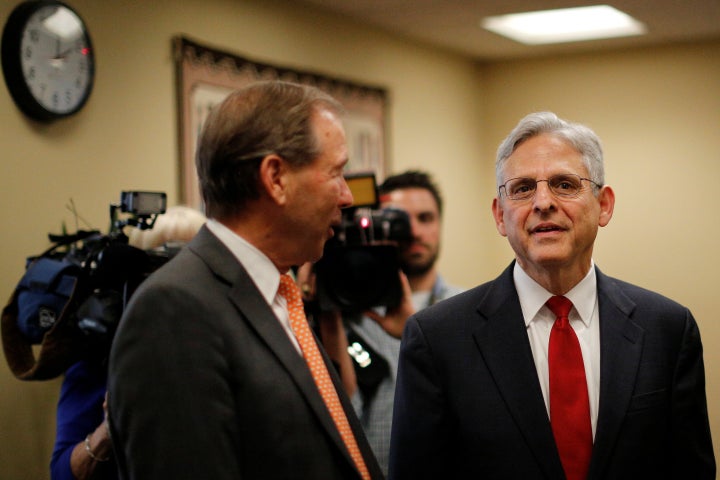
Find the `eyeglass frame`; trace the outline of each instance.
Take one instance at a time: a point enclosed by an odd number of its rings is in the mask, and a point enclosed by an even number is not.
[[[550,191],[555,197],[563,199],[577,198],[584,190],[582,183],[583,180],[590,182],[592,184],[592,188],[599,189],[604,186],[591,179],[572,173],[561,173],[559,174],[553,175],[546,179],[534,179],[530,177],[515,177],[508,180],[498,187],[498,195],[502,196],[502,189],[504,189],[506,198],[513,201],[525,201],[534,198],[537,192],[537,184],[541,182],[546,182]],[[551,180],[558,177],[575,177],[579,179],[581,187],[576,193],[570,194],[565,194],[556,192],[550,183]],[[508,194],[507,184],[514,180],[519,180],[523,179],[534,182],[534,188],[529,196],[521,198],[514,198],[509,195]]]

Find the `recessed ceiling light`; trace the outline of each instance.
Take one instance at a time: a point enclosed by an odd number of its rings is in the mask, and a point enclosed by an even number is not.
[[[645,34],[646,29],[644,25],[628,15],[612,7],[605,5],[540,11],[488,17],[481,21],[481,26],[486,29],[525,44],[539,44],[558,43]]]

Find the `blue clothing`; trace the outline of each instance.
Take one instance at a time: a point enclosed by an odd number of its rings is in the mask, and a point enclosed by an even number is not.
[[[101,424],[104,418],[103,403],[106,391],[107,379],[107,368],[103,366],[98,366],[86,361],[79,361],[71,366],[66,372],[61,388],[57,409],[57,426],[55,444],[50,464],[51,480],[76,480],[70,469],[70,457],[75,446],[81,442]],[[117,468],[113,458],[106,462],[98,463],[96,472],[99,478],[114,480],[118,479]]]

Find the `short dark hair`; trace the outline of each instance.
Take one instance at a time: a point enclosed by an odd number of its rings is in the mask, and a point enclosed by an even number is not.
[[[431,193],[435,200],[438,208],[438,212],[442,215],[443,205],[442,198],[438,188],[428,173],[417,170],[409,170],[405,172],[387,177],[383,183],[378,188],[378,192],[381,197],[394,191],[402,189],[415,188],[425,189]]]
[[[196,153],[196,166],[206,215],[211,218],[232,217],[241,212],[250,200],[259,198],[259,161],[273,152],[291,164],[299,166],[311,163],[321,152],[311,121],[317,111],[328,110],[338,114],[342,113],[342,105],[329,95],[315,87],[282,81],[263,81],[254,83],[232,93],[220,104],[213,109],[205,122]]]

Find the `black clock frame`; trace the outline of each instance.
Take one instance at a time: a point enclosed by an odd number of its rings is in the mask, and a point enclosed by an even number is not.
[[[67,117],[76,113],[85,106],[93,90],[95,73],[95,61],[93,47],[86,24],[80,15],[70,6],[62,2],[54,0],[28,0],[15,7],[8,18],[3,30],[1,52],[3,74],[9,91],[15,103],[22,112],[33,119],[45,122]],[[83,26],[83,35],[92,55],[92,59],[89,63],[89,80],[87,89],[84,96],[72,110],[60,113],[48,110],[36,100],[25,80],[21,62],[21,44],[24,30],[30,17],[40,9],[49,6],[56,6],[66,8],[74,13],[80,20]]]

